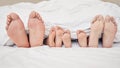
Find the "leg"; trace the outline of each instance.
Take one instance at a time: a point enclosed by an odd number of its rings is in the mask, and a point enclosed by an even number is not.
[[[71,35],[69,30],[66,30],[63,35],[62,40],[63,40],[63,44],[64,44],[66,48],[68,48],[72,47],[71,39]]]
[[[115,35],[117,31],[117,25],[113,17],[107,16],[106,15],[105,22],[104,30],[103,37],[103,47],[108,48],[112,47],[113,41],[115,37]]]
[[[80,30],[78,30],[77,33],[78,42],[81,48],[82,47],[87,47],[87,36],[85,32]]]
[[[49,45],[51,47],[55,47],[55,38],[56,34],[55,29],[53,26],[50,31],[49,35],[46,42],[48,46]]]
[[[56,43],[56,47],[62,47],[62,38],[64,30],[60,27],[58,26],[54,27],[56,28],[56,37],[55,41]]]
[[[45,27],[44,22],[43,22],[41,17],[40,16],[37,12],[33,11],[33,13],[32,11],[29,17],[28,23],[29,33],[30,43],[31,47],[40,46],[38,45],[43,45],[43,41],[45,32]]]
[[[28,48],[29,46],[28,40],[25,30],[23,23],[17,14],[13,13],[12,13],[8,15],[7,18],[7,23],[6,30],[8,35],[13,42],[19,47],[24,47]]]
[[[100,16],[96,16],[92,23],[91,28],[91,30],[89,40],[89,47],[98,47],[99,38],[103,30],[104,23],[104,19],[103,16],[99,15]]]

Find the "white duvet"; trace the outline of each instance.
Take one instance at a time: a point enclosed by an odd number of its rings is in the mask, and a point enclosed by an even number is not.
[[[89,30],[91,22],[95,15],[102,14],[103,16],[108,15],[114,16],[117,22],[118,28],[118,30],[115,38],[115,42],[120,42],[120,11],[120,7],[114,4],[100,1],[101,0],[51,0],[49,1],[44,1],[36,4],[28,3],[21,3],[10,6],[6,6],[0,7],[0,38],[0,45],[5,45],[9,39],[9,38],[6,33],[5,29],[6,21],[6,17],[9,13],[14,12],[18,14],[20,16],[24,23],[26,29],[27,31],[27,28],[28,18],[31,11],[35,11],[39,12],[43,19],[45,23],[46,29],[46,36],[48,36],[49,31],[52,26],[58,25],[65,29],[69,29],[71,30],[71,34],[73,39],[76,39],[76,31],[79,29],[81,29],[85,31],[89,35],[90,30]]]
[[[6,33],[5,29],[6,21],[6,17],[9,13],[14,12],[18,14],[20,16],[24,23],[26,29],[27,31],[27,28],[28,18],[31,11],[35,11],[39,12],[43,19],[46,27],[46,36],[48,35],[49,31],[52,26],[56,26],[57,25],[62,27],[62,28],[71,30],[71,34],[73,39],[76,39],[76,31],[79,29],[83,30],[89,35],[90,30],[89,30],[91,22],[95,15],[102,14],[103,16],[108,15],[114,16],[117,22],[118,28],[118,30],[115,38],[115,42],[120,42],[120,11],[120,7],[114,4],[100,1],[101,0],[51,0],[49,1],[44,1],[36,4],[28,3],[21,3],[10,6],[6,6],[0,7],[0,36],[1,40],[0,41],[0,45],[5,45],[5,44],[9,39],[9,38]]]

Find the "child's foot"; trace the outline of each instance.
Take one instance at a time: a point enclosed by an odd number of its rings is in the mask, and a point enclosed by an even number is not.
[[[55,38],[56,34],[55,29],[56,28],[52,27],[49,34],[47,41],[47,45],[49,45],[51,47],[55,47]]]
[[[87,47],[87,36],[85,32],[80,30],[78,30],[77,33],[78,42],[81,48],[82,47]]]
[[[38,13],[34,11],[32,12],[31,13],[29,17],[28,25],[29,29],[29,33],[30,43],[31,47],[39,46],[43,45],[43,41],[45,32],[45,27],[44,22],[43,22],[41,17],[40,17],[39,13]]]
[[[63,44],[64,44],[66,48],[68,48],[72,47],[71,40],[71,35],[69,30],[66,30],[63,35],[62,40],[63,40]]]
[[[98,47],[99,38],[103,30],[104,23],[104,19],[103,16],[99,15],[100,16],[96,16],[92,23],[91,28],[91,30],[89,40],[89,47]]]
[[[62,38],[64,30],[60,27],[58,26],[56,26],[56,37],[55,41],[56,43],[56,47],[62,47]]]
[[[117,31],[117,25],[114,18],[109,16],[106,16],[105,21],[104,31],[103,36],[103,47],[108,48],[112,47],[113,41],[115,37],[115,35]]]
[[[29,46],[28,40],[25,30],[23,23],[17,14],[13,13],[12,13],[8,15],[7,18],[7,23],[6,30],[8,35],[13,42],[19,47],[24,47],[28,48]]]

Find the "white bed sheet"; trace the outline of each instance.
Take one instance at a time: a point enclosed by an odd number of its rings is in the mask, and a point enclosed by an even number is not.
[[[40,47],[28,48],[30,49],[22,48],[13,48],[0,46],[0,68],[120,68],[120,48],[103,49],[99,48],[71,48],[67,49],[63,48],[52,48]]]

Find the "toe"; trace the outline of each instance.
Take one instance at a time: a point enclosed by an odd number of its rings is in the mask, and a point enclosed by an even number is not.
[[[111,20],[114,25],[117,26],[117,24],[114,17],[111,17]]]
[[[36,17],[36,13],[37,12],[33,11],[31,12],[29,17],[31,18],[35,18]]]
[[[65,30],[63,35],[62,38],[62,39],[66,39],[70,38],[70,30]]]
[[[8,18],[14,20],[19,19],[19,16],[15,13],[10,13],[8,16]]]
[[[56,35],[60,36],[58,35],[63,35],[64,31],[61,27],[57,26],[55,27]]]
[[[61,28],[59,26],[55,26],[55,29],[58,30]]]
[[[37,11],[36,13],[36,17],[40,19],[40,15]]]
[[[88,37],[87,36],[85,32],[81,32],[78,36],[78,38]]]
[[[10,22],[8,21],[7,20],[6,25],[10,25]]]
[[[38,12],[35,12],[35,15],[39,20],[40,16]]]
[[[50,33],[56,30],[55,29],[53,26],[50,30]]]
[[[60,26],[56,26],[55,29],[58,30],[63,30]]]
[[[98,16],[95,16],[92,22],[92,23],[96,22],[98,18],[100,15],[96,15]]]
[[[108,23],[112,20],[111,19],[109,15],[108,14],[105,18],[105,22]]]
[[[65,33],[70,34],[70,30],[65,30],[64,34]]]
[[[99,21],[104,21],[104,17],[101,15],[99,15],[98,20]]]
[[[6,24],[9,25],[12,20],[12,18],[9,14],[7,17],[7,21]]]
[[[82,33],[80,32],[86,33],[82,30],[78,30],[77,33],[78,34]]]
[[[66,30],[66,32],[70,34],[70,30]]]
[[[10,13],[7,17],[7,19],[11,19]]]
[[[11,19],[9,18],[8,17],[7,22],[11,22]]]
[[[50,29],[53,31],[55,31],[55,28],[53,27]]]
[[[81,38],[81,34],[83,36],[87,34],[82,30],[78,30],[77,35],[78,38]]]
[[[15,13],[10,13],[7,17],[7,23],[6,21],[7,26],[6,24],[6,30],[8,30],[8,28],[12,20],[15,20],[19,18],[19,16]]]
[[[76,34],[77,32],[77,36],[80,32],[80,30],[77,30]]]
[[[12,18],[9,14],[7,17],[7,21],[10,22]]]
[[[38,21],[41,21],[41,23],[45,23],[44,22],[42,19],[42,18],[39,13],[36,12],[36,18],[40,20]]]

